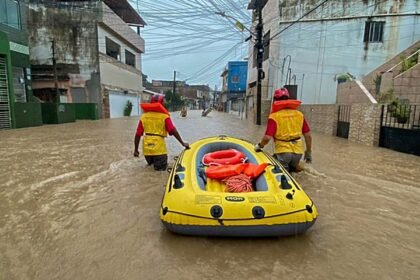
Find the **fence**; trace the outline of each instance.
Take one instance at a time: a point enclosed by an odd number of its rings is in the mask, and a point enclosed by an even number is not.
[[[348,138],[349,137],[350,119],[351,109],[351,105],[339,105],[338,109],[337,131],[336,136],[344,138]]]
[[[420,105],[383,105],[381,111],[381,124],[379,144],[380,146],[392,149],[398,151],[411,154],[420,155]]]

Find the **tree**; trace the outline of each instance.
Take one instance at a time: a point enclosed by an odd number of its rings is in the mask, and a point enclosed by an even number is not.
[[[181,99],[180,95],[176,94],[175,92],[175,95],[172,91],[168,90],[165,94],[165,107],[166,107],[174,111],[178,109],[184,105],[184,101]]]

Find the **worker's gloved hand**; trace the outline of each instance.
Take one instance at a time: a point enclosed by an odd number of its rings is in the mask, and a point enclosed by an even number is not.
[[[262,147],[261,147],[260,143],[258,143],[254,146],[254,150],[257,152],[261,152],[262,151]]]
[[[133,156],[135,157],[139,157],[139,152],[137,149],[135,152],[134,150]]]
[[[305,153],[304,158],[305,162],[310,163],[312,163],[312,155],[310,151],[305,151]]]
[[[184,142],[183,145],[184,148],[186,149],[190,149],[190,147],[188,143]]]

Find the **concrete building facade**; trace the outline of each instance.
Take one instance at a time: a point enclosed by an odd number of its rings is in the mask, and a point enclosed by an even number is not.
[[[4,0],[0,0],[0,129],[7,128],[15,128],[42,125],[41,110],[41,105],[32,97],[31,69],[30,66],[27,27],[26,23],[27,13],[26,5],[22,1]]]
[[[122,116],[127,101],[136,102],[132,114],[139,114],[138,105],[143,90],[141,68],[141,55],[144,51],[144,41],[140,35],[139,28],[146,24],[143,20],[127,1],[105,0],[103,1],[35,1],[29,5],[29,23],[32,27],[30,33],[30,47],[31,63],[33,67],[33,81],[34,95],[45,102],[78,103],[94,103],[98,104],[100,115],[105,118]],[[57,85],[60,96],[56,97],[52,49],[54,49],[54,56],[56,63]],[[137,26],[137,34],[131,27]]]
[[[373,0],[331,0],[311,12],[318,4],[318,1],[304,0],[287,1],[283,0],[268,1],[263,10],[264,36],[266,47],[263,66],[265,73],[265,78],[263,82],[263,111],[270,98],[274,89],[289,84],[294,84],[298,86],[297,97],[307,104],[327,104],[336,102],[337,76],[349,73],[358,80],[363,80],[366,75],[410,46],[420,39],[420,2],[415,0],[400,1],[396,0],[377,1]],[[250,47],[250,61],[248,69],[248,95],[254,97],[249,102],[249,108],[255,103],[256,75],[254,48],[251,42]]]
[[[177,80],[176,83],[175,91],[189,108],[192,109],[197,109],[208,108],[210,105],[210,87],[207,85],[188,85],[185,81],[181,81]],[[169,92],[173,93],[174,87],[174,81],[164,80],[152,80],[152,83],[147,83],[145,87],[149,90],[161,94],[165,94]]]
[[[341,104],[345,104],[366,103],[371,104],[377,102],[387,103],[396,98],[405,104],[420,104],[420,40],[414,44],[395,56],[366,75],[362,80],[348,81],[343,83],[339,83],[337,87],[337,98],[336,103]]]
[[[142,37],[131,28],[131,26],[142,27],[145,23],[133,8],[125,1],[105,0],[101,5],[102,16],[99,20],[97,26],[100,76],[103,104],[109,104],[109,106],[104,106],[103,116],[112,118],[123,116],[123,112],[126,102],[130,100],[134,105],[132,115],[140,115],[139,103],[141,103],[143,90],[142,77],[142,63],[141,56],[145,50],[145,43]]]
[[[247,85],[247,81],[248,61],[230,61],[225,68],[221,75],[222,79],[222,90],[221,94],[222,96],[221,100],[224,111],[243,111],[243,107]]]

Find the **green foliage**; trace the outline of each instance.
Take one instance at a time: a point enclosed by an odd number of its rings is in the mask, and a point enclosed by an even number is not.
[[[397,102],[398,104],[398,100],[394,95],[394,91],[395,90],[391,89],[386,92],[380,94],[378,100],[379,103],[386,104],[392,104],[393,102]]]
[[[406,123],[409,118],[411,111],[409,104],[395,97],[392,89],[391,89],[385,93],[382,93],[379,98],[378,102],[384,104],[388,104],[387,109],[387,110],[391,117],[397,118],[398,123]]]
[[[411,111],[409,105],[402,104],[398,104],[395,111],[395,116],[397,119],[399,123],[406,123],[410,115]]]
[[[175,95],[172,91],[168,90],[165,94],[165,107],[169,109],[170,110],[174,111],[180,109],[183,105],[184,107],[184,102],[181,98],[181,96],[175,93]]]
[[[398,99],[394,99],[393,101],[388,104],[387,109],[391,116],[392,117],[396,117],[396,109],[399,105],[399,101]]]
[[[131,114],[131,113],[133,106],[132,102],[129,100],[127,100],[127,102],[124,108],[124,116],[130,116]]]
[[[339,82],[337,83],[341,83],[349,81],[353,79],[355,79],[355,77],[351,74],[347,72],[348,73],[344,73],[337,76],[336,79]]]
[[[388,102],[387,110],[391,117],[397,118],[397,122],[400,123],[406,123],[410,116],[411,112],[410,106],[402,101],[394,97],[394,99],[390,102]]]
[[[418,62],[418,54],[408,58],[403,58],[401,70],[400,74],[406,71],[415,66]]]

